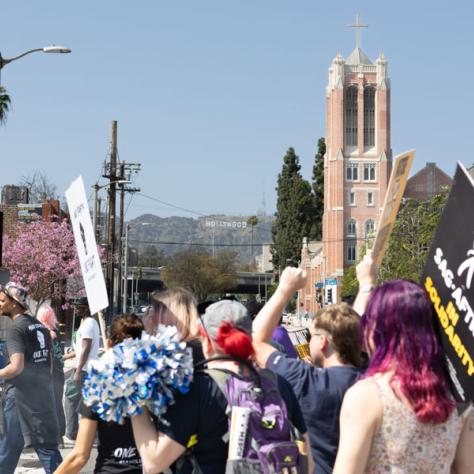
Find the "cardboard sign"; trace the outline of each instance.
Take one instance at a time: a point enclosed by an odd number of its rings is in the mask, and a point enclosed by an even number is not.
[[[300,359],[304,359],[310,356],[309,348],[309,344],[310,334],[308,328],[299,328],[301,329],[288,330],[288,334],[293,345]]]
[[[90,313],[94,314],[108,306],[108,299],[106,287],[92,224],[82,176],[79,176],[70,186],[65,193],[69,211],[83,278],[89,305]]]
[[[401,200],[404,193],[409,173],[416,151],[412,150],[399,155],[395,158],[392,171],[385,198],[381,216],[377,226],[377,231],[374,242],[372,255],[378,267],[381,264],[389,241],[392,230],[400,205]]]
[[[458,402],[474,401],[474,221],[473,217],[474,199],[474,182],[462,165],[458,163],[453,185],[428,256],[421,283],[426,289],[435,308],[435,322],[438,328],[447,361],[447,366],[453,385],[455,395]]]

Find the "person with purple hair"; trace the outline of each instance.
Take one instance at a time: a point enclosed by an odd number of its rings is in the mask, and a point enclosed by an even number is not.
[[[474,473],[474,416],[472,406],[457,407],[450,390],[443,352],[433,324],[433,307],[424,289],[416,283],[405,280],[389,281],[376,288],[376,269],[370,251],[357,268],[359,287],[366,292],[356,298],[355,305],[362,314],[361,331],[363,343],[370,357],[369,366],[362,379],[346,392],[340,415],[341,437],[334,470],[334,474],[381,473],[390,472],[400,474],[423,473],[438,474],[461,473]]]

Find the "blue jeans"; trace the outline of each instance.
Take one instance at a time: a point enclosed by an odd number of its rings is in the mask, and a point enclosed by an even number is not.
[[[6,436],[0,439],[0,465],[2,474],[13,474],[18,463],[22,451],[24,447],[24,441],[19,420],[17,415],[14,395],[12,389],[4,395],[3,405]],[[62,458],[57,446],[51,445],[38,445],[33,446],[42,465],[45,470],[46,474],[52,474],[62,461]]]

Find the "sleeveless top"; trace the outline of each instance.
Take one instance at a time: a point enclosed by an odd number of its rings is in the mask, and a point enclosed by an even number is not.
[[[383,406],[383,417],[381,426],[373,439],[365,474],[450,474],[457,446],[464,421],[463,417],[458,415],[456,408],[446,422],[437,424],[423,423],[417,420],[413,411],[397,398],[386,381],[374,379],[379,389]]]

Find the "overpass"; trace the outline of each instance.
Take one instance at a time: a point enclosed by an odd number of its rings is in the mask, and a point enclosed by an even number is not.
[[[129,267],[127,277],[129,290],[128,294],[131,294],[131,290],[133,285],[133,292],[144,293],[148,293],[157,290],[164,289],[164,285],[161,279],[161,272],[165,267]],[[225,289],[224,293],[253,294],[260,294],[262,298],[266,297],[268,288],[273,282],[273,276],[271,273],[257,272],[236,272],[237,276],[237,287]],[[141,277],[136,279],[137,271],[141,271]]]

